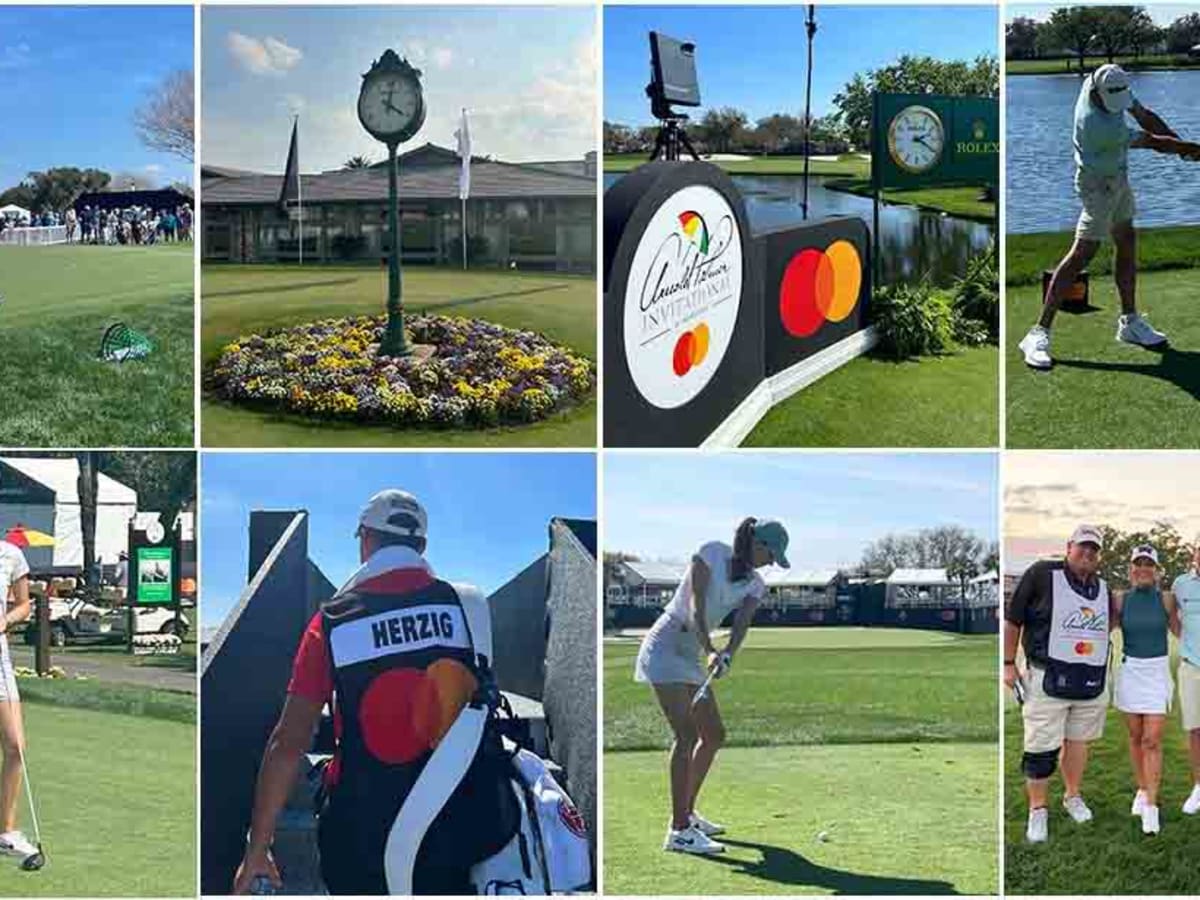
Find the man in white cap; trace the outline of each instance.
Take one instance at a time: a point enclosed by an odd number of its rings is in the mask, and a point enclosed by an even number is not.
[[[1026,365],[1039,370],[1051,368],[1050,330],[1063,296],[1096,253],[1102,241],[1111,236],[1115,246],[1114,276],[1122,308],[1118,321],[1116,340],[1153,349],[1164,346],[1168,339],[1136,311],[1136,262],[1135,200],[1128,180],[1127,157],[1128,148],[1144,148],[1189,159],[1200,159],[1200,144],[1182,141],[1156,113],[1140,104],[1132,93],[1129,77],[1119,65],[1101,65],[1084,82],[1074,110],[1075,189],[1083,204],[1072,247],[1056,268],[1047,288],[1040,319],[1019,343]],[[1141,128],[1129,128],[1124,117],[1128,113]]]
[[[387,895],[388,841],[407,797],[434,751],[461,711],[491,678],[476,659],[466,603],[484,603],[477,589],[439,580],[425,559],[427,515],[415,497],[398,489],[376,493],[362,510],[356,532],[362,565],[313,618],[302,637],[283,709],[268,742],[260,770],[245,853],[235,877],[233,893],[247,893],[265,878],[278,889],[282,882],[270,851],[277,817],[284,808],[326,703],[333,709],[336,751],[324,774],[325,802],[319,814],[319,845],[322,876],[329,894]],[[512,795],[486,791],[488,774],[473,766],[426,833],[415,860],[412,894],[472,894],[468,868],[495,838],[492,830],[504,821]]]
[[[1048,838],[1048,780],[1061,762],[1064,791],[1063,805],[1070,817],[1081,825],[1093,817],[1080,792],[1090,742],[1101,738],[1108,708],[1106,678],[1111,622],[1110,596],[1106,583],[1097,575],[1103,541],[1098,528],[1081,524],[1071,535],[1064,560],[1035,562],[1023,575],[1005,610],[1003,677],[1005,685],[1023,698],[1022,711],[1024,730],[1022,768],[1025,775],[1029,810],[1026,838],[1036,844]],[[1024,650],[1026,672],[1017,672],[1017,647]]]
[[[1183,728],[1188,733],[1189,753],[1194,786],[1182,809],[1185,814],[1194,815],[1200,812],[1200,538],[1193,551],[1192,570],[1179,575],[1172,584],[1171,592],[1175,599],[1180,625],[1179,661],[1178,676],[1180,706]]]

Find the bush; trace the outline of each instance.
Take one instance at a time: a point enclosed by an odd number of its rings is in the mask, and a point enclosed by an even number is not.
[[[360,257],[367,246],[366,238],[361,235],[354,235],[340,234],[333,237],[331,241],[331,248],[335,256],[342,260],[351,260]]]
[[[984,336],[982,340],[960,338],[964,343],[975,344],[988,341],[999,342],[1000,303],[998,275],[994,254],[988,250],[969,259],[965,275],[956,279],[953,287],[954,305],[959,318],[965,320],[959,329],[964,334],[977,335],[982,328]],[[979,327],[972,327],[969,323],[977,323]]]
[[[938,354],[951,350],[955,343],[957,316],[950,294],[933,288],[926,279],[915,285],[902,283],[883,287],[876,292],[872,307],[872,319],[878,335],[880,352],[897,359]]]

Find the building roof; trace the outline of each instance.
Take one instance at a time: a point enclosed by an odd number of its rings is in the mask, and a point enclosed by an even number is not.
[[[992,582],[999,582],[999,573],[995,570],[990,570],[970,580],[970,583],[974,584]]]
[[[772,565],[764,568],[759,571],[768,587],[826,587],[838,577],[838,570],[834,569],[822,570],[808,570],[786,569]]]
[[[889,584],[918,585],[934,586],[943,585],[951,585],[956,583],[947,578],[946,569],[895,569],[885,582]]]
[[[0,462],[15,469],[34,481],[43,485],[54,492],[58,503],[79,504],[78,485],[80,470],[78,459],[73,458],[46,458],[2,457]],[[137,492],[103,473],[98,473],[97,503],[105,505],[137,505]]]
[[[648,583],[676,585],[682,581],[687,569],[686,565],[646,561],[635,561],[625,560],[624,565],[639,578]]]

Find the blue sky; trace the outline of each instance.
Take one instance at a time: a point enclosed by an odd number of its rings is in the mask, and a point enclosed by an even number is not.
[[[450,580],[471,582],[490,594],[548,549],[548,522],[553,516],[595,518],[595,457],[589,453],[254,453],[206,453],[201,469],[202,619],[204,626],[219,625],[246,585],[249,513],[253,510],[309,510],[309,554],[330,580],[339,585],[359,565],[355,531],[360,510],[370,496],[387,487],[411,491],[426,508],[429,521],[428,559],[438,574]]]
[[[174,181],[192,182],[193,165],[177,157],[144,149],[135,133],[131,119],[148,91],[175,69],[193,69],[193,6],[159,7],[28,7],[0,6],[0,190],[16,185],[29,172],[58,166],[97,167],[114,174],[124,172],[149,177],[166,186]]]
[[[686,561],[700,544],[713,540],[731,541],[736,524],[745,516],[774,517],[786,524],[790,537],[788,557],[794,569],[832,568],[857,564],[866,545],[885,534],[953,524],[970,529],[988,541],[997,541],[998,494],[996,454],[739,453],[719,454],[606,454],[604,476],[603,549],[634,552],[649,560]]]
[[[775,112],[803,113],[806,61],[805,6],[727,6],[607,6],[604,13],[604,119],[630,125],[650,124],[651,116],[643,90],[649,78],[648,32],[654,29],[697,45],[696,57],[703,107],[734,106],[746,112],[752,121]],[[998,55],[998,13],[995,6],[818,6],[812,94],[813,115],[832,112],[832,97],[858,72],[882,67],[904,54],[970,60],[980,55]]]
[[[1200,11],[1200,7],[1187,4],[1161,3],[1153,3],[1143,6],[1158,26],[1166,26],[1179,17]],[[1069,4],[1037,4],[1022,3],[1018,4],[1006,4],[1004,14],[1006,23],[1018,17],[1032,18],[1038,21],[1046,21],[1055,8]],[[1108,5],[1106,4],[1083,4],[1087,5]]]
[[[592,6],[560,7],[259,7],[207,6],[202,11],[204,161],[211,164],[279,172],[284,168],[292,113],[300,113],[301,166],[305,172],[335,168],[358,153],[379,161],[387,151],[358,123],[355,106],[362,75],[386,48],[393,48],[422,71],[428,117],[412,146],[430,142],[452,147],[462,108],[467,106],[474,153],[511,161],[580,158],[596,144],[596,12]]]

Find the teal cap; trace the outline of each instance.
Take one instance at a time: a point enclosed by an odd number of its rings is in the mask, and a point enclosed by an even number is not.
[[[789,539],[788,533],[784,525],[775,519],[765,518],[756,520],[753,531],[754,538],[766,546],[771,552],[774,563],[784,568],[790,568],[790,564],[787,560],[785,554]]]

